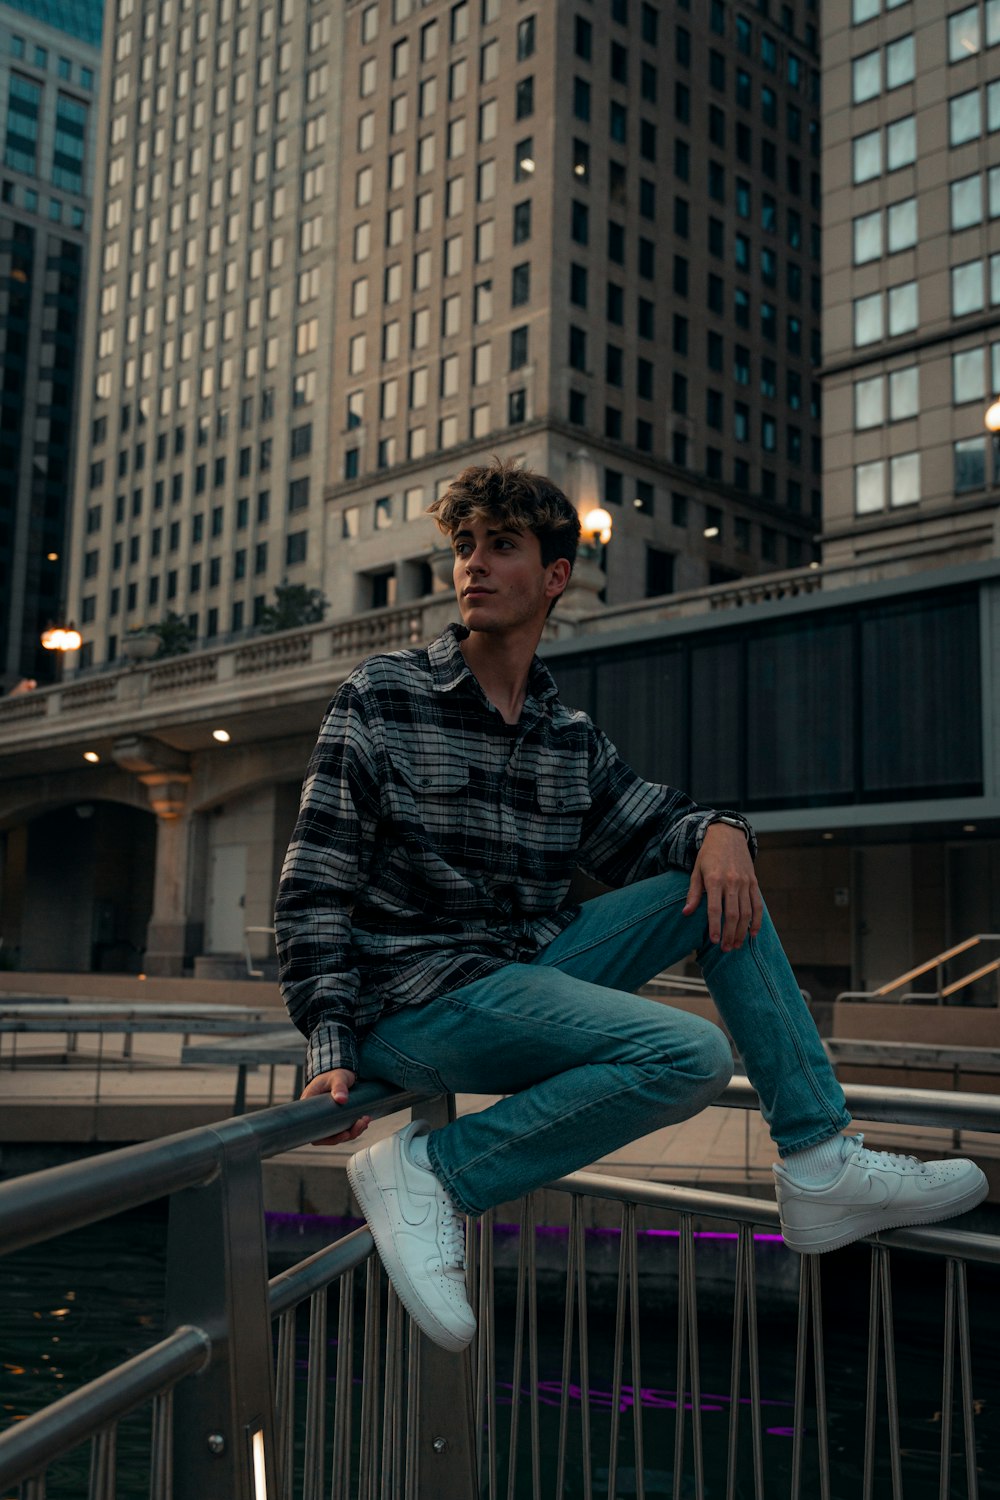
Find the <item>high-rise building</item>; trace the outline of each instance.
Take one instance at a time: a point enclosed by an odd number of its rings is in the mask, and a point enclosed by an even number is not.
[[[430,593],[437,536],[422,510],[455,469],[493,451],[521,456],[573,489],[586,470],[616,522],[605,560],[608,602],[619,602],[810,561],[818,514],[818,77],[812,0],[782,6],[779,21],[720,0],[696,9],[629,0],[602,5],[475,0],[365,3],[229,0],[198,10],[191,0],[117,0],[107,47],[100,150],[100,243],[90,288],[92,366],[80,460],[71,601],[85,640],[80,666],[114,660],[126,631],[175,611],[203,641],[250,628],[281,581],[322,588],[337,615]]]
[[[81,315],[85,289],[102,11],[100,0],[26,0],[19,4],[0,4],[0,383],[0,685],[8,688],[22,678],[51,679],[52,661],[39,642],[42,631],[61,614],[65,601],[65,544],[78,404]]]
[[[825,412],[824,561],[831,564],[891,564],[895,571],[984,560],[997,554],[998,449],[983,425],[985,412],[1000,391],[1000,156],[1000,2],[991,0],[945,6],[888,0],[854,0],[824,7],[824,408]]]

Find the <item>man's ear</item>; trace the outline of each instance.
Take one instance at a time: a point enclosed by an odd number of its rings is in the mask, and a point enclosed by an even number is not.
[[[567,587],[571,572],[571,565],[566,558],[557,558],[549,567],[549,577],[546,589],[546,597],[553,598],[559,597]]]

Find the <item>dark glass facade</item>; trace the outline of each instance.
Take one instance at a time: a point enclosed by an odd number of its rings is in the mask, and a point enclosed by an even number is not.
[[[701,803],[753,811],[983,795],[980,617],[977,590],[956,588],[863,605],[855,604],[756,623],[742,615],[724,628],[614,647],[589,641],[586,655],[558,655],[549,662],[565,703],[588,711],[640,775],[684,788]]]
[[[10,9],[21,12],[48,26],[67,33],[92,46],[100,49],[102,29],[103,5],[92,0],[4,0]]]

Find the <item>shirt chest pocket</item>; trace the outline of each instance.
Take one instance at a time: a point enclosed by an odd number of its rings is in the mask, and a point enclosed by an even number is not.
[[[535,787],[536,815],[533,819],[533,843],[551,853],[565,854],[576,850],[580,846],[582,821],[591,806],[591,796],[588,783],[578,774],[560,775],[553,769],[545,769],[538,777]]]
[[[395,760],[395,764],[404,782],[414,796],[418,798],[431,798],[441,796],[453,796],[469,786],[469,767],[465,764],[444,762],[434,753],[411,752]]]
[[[469,766],[465,760],[457,756],[446,742],[422,736],[405,745],[391,747],[392,763],[397,776],[397,814],[401,832],[407,841],[414,839],[422,845],[428,841],[442,852],[464,849],[469,818]]]

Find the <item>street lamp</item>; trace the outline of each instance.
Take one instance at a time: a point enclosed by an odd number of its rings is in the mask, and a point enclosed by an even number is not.
[[[984,421],[985,425],[989,431],[995,434],[1000,432],[1000,398],[996,398],[987,409],[984,415]]]
[[[79,650],[82,644],[82,636],[71,623],[68,627],[50,624],[42,634],[40,639],[44,649],[64,653]]]
[[[581,545],[599,556],[599,548],[611,540],[613,524],[612,518],[601,502],[597,467],[586,449],[580,448],[573,457],[571,481],[569,486],[570,496],[580,516],[581,524]]]
[[[570,620],[599,611],[601,607],[600,596],[607,582],[602,566],[603,547],[611,540],[613,523],[611,515],[602,503],[597,467],[587,450],[580,447],[570,461],[566,490],[580,517],[581,533],[577,559],[567,588],[559,604],[559,614]]]

